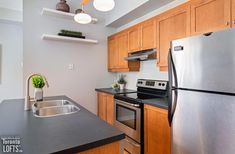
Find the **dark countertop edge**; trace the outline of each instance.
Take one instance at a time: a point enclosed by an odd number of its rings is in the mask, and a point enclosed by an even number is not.
[[[100,92],[101,92],[113,95],[117,94],[130,93],[135,93],[136,91],[137,90],[125,89],[121,91],[119,90],[115,91],[114,89],[110,88],[96,88],[95,91]]]
[[[65,150],[53,153],[51,154],[61,154],[76,153],[81,152],[95,148],[105,145],[110,144],[114,142],[119,141],[125,138],[125,134],[123,132],[123,134],[108,138],[102,140],[96,141],[95,142],[84,145],[78,147],[74,147],[69,149],[65,149]]]
[[[51,153],[54,154],[60,154],[77,153],[82,152],[88,150],[99,147],[105,145],[110,144],[114,142],[119,141],[125,138],[125,134],[124,133],[120,133],[122,134],[117,135],[107,138],[105,138],[101,140],[95,141],[87,144],[76,146],[78,147],[68,147],[68,149],[65,149],[61,151],[53,152]],[[70,98],[65,95],[59,95],[55,96],[45,96],[44,99],[47,100],[55,99],[57,97],[63,97],[68,100],[72,102],[73,104],[77,106],[77,102]],[[25,100],[21,98],[22,99],[8,99],[2,100],[1,104],[7,101],[10,102],[17,100]],[[86,109],[87,108],[83,108],[89,112],[91,112]]]
[[[99,147],[105,145],[112,143],[116,141],[119,141],[125,138],[125,134],[123,132],[122,134],[100,140],[90,143],[83,145],[78,146],[76,147],[72,147],[68,149],[65,149],[61,151],[54,152],[53,154],[61,154],[76,153],[88,150]],[[60,95],[55,97],[65,97],[71,101],[72,101],[75,106],[76,104],[76,102],[70,98],[65,95]],[[54,96],[48,96],[50,97],[45,97],[48,99],[53,99]]]

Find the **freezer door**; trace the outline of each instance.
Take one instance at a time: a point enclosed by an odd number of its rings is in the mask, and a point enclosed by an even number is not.
[[[178,87],[181,88],[195,89],[200,90],[222,92],[231,93],[235,93],[235,81],[234,83],[235,75],[235,29],[231,29],[229,30],[217,32],[210,34],[198,36],[177,40],[172,42],[172,48],[171,46],[173,63],[175,67],[177,75]]]
[[[177,104],[175,112],[172,123],[172,154],[234,154],[235,150],[235,97],[233,96],[212,94],[208,93],[194,92],[188,91],[178,90],[178,95]]]

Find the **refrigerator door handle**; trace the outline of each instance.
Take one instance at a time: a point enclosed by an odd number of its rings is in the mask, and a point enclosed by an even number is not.
[[[178,89],[177,91],[178,84],[176,70],[173,62],[172,53],[172,49],[170,49],[168,56],[168,64],[169,80],[169,91],[168,108],[168,120],[170,127],[172,123],[172,121],[176,107],[177,103],[178,93]],[[173,87],[173,80],[175,84],[175,87]],[[173,95],[173,91],[174,93],[174,98]]]

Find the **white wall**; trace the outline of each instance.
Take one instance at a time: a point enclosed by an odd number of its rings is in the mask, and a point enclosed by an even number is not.
[[[43,74],[47,77],[50,87],[44,89],[45,96],[62,95],[67,95],[94,113],[96,112],[96,97],[95,88],[100,87],[109,87],[113,80],[113,74],[107,72],[107,51],[106,36],[113,30],[104,27],[104,19],[100,18],[99,14],[90,12],[94,8],[85,8],[92,16],[98,17],[99,21],[96,25],[88,24],[90,25],[81,25],[72,21],[46,16],[41,16],[40,14],[43,7],[54,8],[58,0],[24,0],[24,20],[23,24],[24,40],[24,79],[30,74],[34,72],[38,72]],[[57,34],[60,29],[67,29],[81,31],[89,38],[97,39],[100,43],[93,45],[94,44],[72,43],[58,42],[41,40],[41,36],[43,33],[52,34]],[[79,1],[68,1],[71,7],[71,11],[74,11],[79,5]],[[68,70],[68,64],[74,64],[74,71]]]
[[[13,23],[11,22],[15,23],[13,22],[17,23],[21,23],[23,20],[23,18],[22,11],[14,10],[6,8],[0,8],[0,21],[3,22]]]
[[[128,0],[128,3],[127,0],[115,0],[115,8],[112,10],[107,13],[109,14],[106,14],[106,25],[114,21],[128,13],[133,10],[137,8],[147,2],[149,0]]]
[[[13,10],[22,11],[23,9],[23,0],[0,0],[0,7],[3,8],[7,8]]]
[[[22,38],[23,38],[22,34],[22,30],[21,26],[12,24],[0,23],[0,45],[2,49],[2,50],[0,54],[0,85],[0,102],[4,99],[22,98],[23,96],[22,92],[23,88],[23,83],[22,85],[23,77],[23,70],[21,64],[23,57],[23,49],[22,45],[23,43]]]
[[[23,0],[0,0],[0,21],[2,22],[13,23],[11,22],[21,23],[23,20],[23,12],[22,14],[23,8]]]
[[[120,74],[125,74],[128,84],[127,83],[127,88],[132,89],[136,89],[136,83],[137,79],[142,79],[140,78],[147,79],[166,80],[168,80],[168,73],[166,72],[161,72],[159,71],[159,67],[156,66],[156,61],[154,60],[150,60],[152,61],[145,61],[141,62],[141,68],[139,72],[125,73],[118,73],[116,76],[116,80]],[[126,25],[124,25],[121,27],[116,30],[119,31],[120,31],[147,19],[154,16],[159,14],[174,7],[183,3],[187,1],[188,0],[176,0],[150,13],[131,22]]]

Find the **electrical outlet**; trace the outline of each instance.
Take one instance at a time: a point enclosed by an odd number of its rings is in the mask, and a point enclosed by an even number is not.
[[[69,70],[74,70],[74,64],[69,64],[68,67]]]

